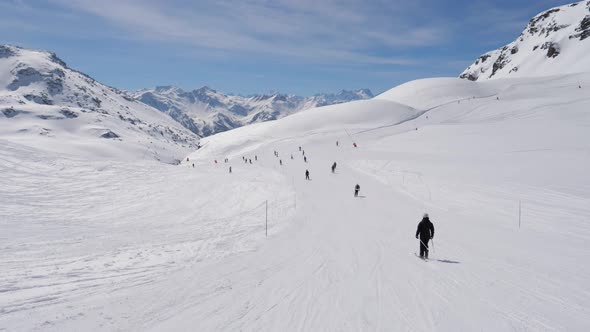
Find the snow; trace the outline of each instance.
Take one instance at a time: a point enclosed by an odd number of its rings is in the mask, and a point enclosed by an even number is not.
[[[501,79],[479,83],[450,78],[420,80],[401,85],[373,99],[306,110],[279,120],[243,127],[202,139],[203,146],[176,167],[140,157],[119,160],[89,159],[38,148],[48,141],[38,135],[36,145],[9,138],[0,139],[0,308],[0,330],[96,331],[250,331],[403,330],[422,331],[587,330],[590,314],[590,289],[587,282],[590,232],[590,179],[586,174],[590,159],[590,96],[584,83],[590,81],[589,73],[538,78]],[[424,212],[429,213],[436,229],[430,262],[417,260],[416,226]],[[353,198],[353,188],[359,183],[361,197]],[[333,161],[339,163],[335,175],[329,171]],[[264,234],[268,201],[268,238]],[[303,162],[299,146],[304,149],[309,162]],[[311,181],[303,180],[306,168],[311,172]],[[242,156],[252,159],[252,165],[242,162]]]
[[[143,89],[133,93],[134,98],[167,113],[192,131],[202,136],[207,136],[249,124],[263,122],[280,118],[311,108],[357,100],[368,99],[373,96],[370,90],[362,89],[351,91],[343,90],[336,94],[319,94],[308,97],[275,93],[250,96],[246,97],[238,95],[225,95],[206,86],[192,91],[186,92],[179,88],[172,86],[162,86],[151,89]]]
[[[101,84],[86,76],[65,66],[54,54],[48,52],[0,45],[0,52],[7,55],[0,57],[0,139],[18,143],[35,149],[91,159],[122,160],[135,160],[148,157],[169,163],[174,163],[198,146],[199,137],[192,133],[168,116],[151,107],[136,101],[119,91]],[[111,138],[102,135],[110,132],[117,134]]]
[[[576,3],[553,8],[534,17],[517,39],[501,48],[484,54],[461,74],[461,78],[468,78],[472,80],[498,79],[510,77],[536,77],[574,73],[587,72],[590,67],[590,59],[587,55],[590,51],[590,39],[581,37],[583,20],[590,18],[590,3],[586,1],[580,1]],[[560,53],[551,57],[548,53],[548,45],[553,45]]]

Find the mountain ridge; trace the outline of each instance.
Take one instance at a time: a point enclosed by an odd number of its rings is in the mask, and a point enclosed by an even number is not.
[[[88,75],[71,68],[53,52],[0,44],[0,120],[4,125],[0,127],[0,138],[6,138],[46,149],[92,157],[100,156],[129,158],[151,156],[156,159],[167,162],[176,162],[188,152],[198,148],[199,137],[182,126],[177,122],[153,108],[137,101],[123,91],[100,83]],[[39,135],[48,138],[44,140],[36,139]]]
[[[343,90],[337,93],[320,93],[307,97],[277,92],[247,95],[225,94],[207,86],[187,91],[174,85],[164,85],[151,88],[141,89],[131,93],[135,99],[151,106],[169,115],[191,131],[201,136],[207,136],[250,124],[278,119],[291,114],[311,108],[336,104],[352,101],[372,98],[373,94],[369,89]]]
[[[494,79],[512,77],[546,76],[590,71],[590,45],[590,1],[586,0],[552,8],[538,14],[531,19],[521,34],[512,42],[498,49],[486,53],[478,57],[475,62],[462,72],[458,77],[474,81],[485,79]]]

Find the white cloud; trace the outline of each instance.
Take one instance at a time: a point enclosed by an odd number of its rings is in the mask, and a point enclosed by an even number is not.
[[[249,0],[235,1],[227,0],[211,1],[173,1],[166,2],[150,0],[141,1],[137,0],[50,0],[54,3],[74,11],[83,12],[100,17],[123,30],[128,38],[164,41],[188,45],[202,49],[220,50],[230,52],[249,52],[267,55],[296,57],[315,62],[330,62],[335,61],[351,63],[413,65],[416,60],[379,55],[395,53],[397,48],[404,50],[440,42],[445,39],[445,30],[440,27],[424,26],[413,26],[403,20],[400,11],[404,2],[396,0],[383,3],[369,3],[359,0],[334,1],[330,0]]]

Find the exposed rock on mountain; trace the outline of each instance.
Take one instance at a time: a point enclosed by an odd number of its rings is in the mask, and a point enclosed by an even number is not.
[[[370,90],[366,89],[351,91],[344,90],[337,94],[320,94],[309,97],[304,97],[277,93],[247,96],[229,95],[221,93],[206,86],[192,91],[185,91],[175,86],[161,86],[151,89],[146,89],[138,91],[133,94],[136,99],[149,105],[169,115],[190,130],[202,136],[208,136],[220,132],[254,123],[274,120],[310,108],[335,104],[356,100],[372,98],[373,96]]]
[[[459,76],[474,81],[484,79],[490,79],[510,77],[518,77],[541,76],[590,71],[590,43],[587,38],[590,34],[590,1],[582,1],[554,8],[539,14],[532,19],[518,38],[511,43],[501,48],[482,55]]]
[[[190,129],[191,119],[185,118],[186,123],[179,123],[168,116],[145,104],[137,101],[122,91],[103,85],[86,75],[70,68],[53,53],[4,45],[0,45],[0,138],[9,137],[17,141],[45,149],[71,152],[77,155],[106,157],[123,155],[130,158],[152,156],[157,159],[169,162],[173,162],[198,146],[199,137],[181,125]],[[39,135],[47,136],[44,140],[37,139]],[[182,120],[182,113],[175,118]],[[109,138],[117,140],[105,140],[101,138]]]

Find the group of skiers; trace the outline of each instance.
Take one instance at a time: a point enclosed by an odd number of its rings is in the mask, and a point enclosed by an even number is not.
[[[434,227],[432,222],[430,221],[428,213],[424,213],[422,220],[418,224],[415,236],[419,241],[419,248],[420,252],[419,257],[425,260],[428,260],[429,254],[429,242],[433,240],[434,232]],[[359,197],[360,185],[356,184],[354,188],[354,197]],[[304,151],[300,145],[298,150],[302,152],[303,159],[307,164],[307,157]],[[305,179],[311,181],[309,169],[305,169]],[[334,162],[331,167],[331,172],[335,173],[338,164]],[[242,159],[247,164],[252,164],[252,160],[243,156]],[[279,158],[279,153],[275,150],[274,153],[275,157]],[[229,165],[229,173],[232,173],[232,167]],[[229,162],[229,158],[225,158],[225,163]],[[282,167],[282,159],[279,159],[279,163]],[[336,146],[339,146],[339,142],[336,140]],[[257,155],[253,158],[258,161]],[[291,154],[291,159],[294,159],[293,155]],[[189,158],[187,156],[187,162],[189,162]],[[356,147],[356,142],[353,146]],[[217,163],[216,159],[214,163]],[[192,166],[194,167],[194,162]]]

